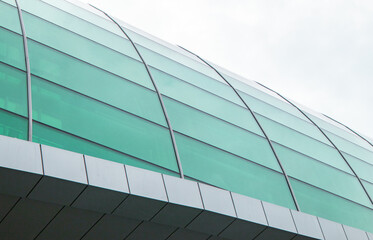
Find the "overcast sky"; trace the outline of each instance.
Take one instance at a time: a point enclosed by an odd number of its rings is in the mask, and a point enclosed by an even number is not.
[[[247,0],[233,0],[229,1],[217,0],[159,0],[155,1],[131,0],[84,0],[136,27],[171,43],[183,46],[208,60],[245,77],[259,82],[304,105],[319,112],[326,114],[356,130],[373,138],[373,107],[373,1],[369,0]]]

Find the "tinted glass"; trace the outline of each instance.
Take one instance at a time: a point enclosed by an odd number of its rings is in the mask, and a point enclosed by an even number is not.
[[[349,201],[316,188],[293,179],[290,180],[298,202],[302,211],[314,215],[318,216],[350,226],[362,229],[366,231],[373,232],[373,225],[371,224],[373,221],[373,210],[358,204]]]
[[[164,102],[174,130],[182,133],[219,148],[252,161],[279,171],[280,168],[270,147],[266,139],[262,137],[218,119],[203,113],[178,102],[172,100],[164,96]]]
[[[260,166],[217,149],[179,134],[176,134],[176,139],[183,168],[185,175],[219,187],[225,189],[235,192],[294,209],[294,204],[289,190],[284,177],[281,173]]]
[[[372,205],[365,193],[358,180],[354,175],[346,173],[340,170],[318,161],[285,147],[275,144],[274,145],[275,150],[282,162],[283,167],[288,175],[310,184],[328,191],[366,206],[371,207]]]
[[[166,126],[166,124],[159,100],[155,92],[126,80],[120,77],[87,64],[69,56],[37,43],[29,40],[30,61],[32,62],[31,69],[33,74],[39,76],[86,95],[104,102],[115,107],[119,108],[137,115]]]
[[[60,148],[104,159],[113,161],[124,164],[142,168],[163,173],[170,175],[178,176],[178,174],[145,161],[131,157],[127,155],[114,150],[103,146],[98,144],[91,141],[86,140],[65,132],[47,126],[38,122],[34,121],[33,124],[33,141],[39,143]]]
[[[26,140],[27,138],[28,125],[28,121],[27,119],[23,117],[7,111],[0,109],[0,135],[4,135],[7,136],[21,139]]]
[[[177,167],[168,129],[139,118],[66,89],[33,76],[32,80],[33,102],[33,115],[34,119],[45,124],[81,137],[108,147],[112,148],[130,155],[175,171],[177,171]]]
[[[25,61],[23,43],[23,39],[21,35],[15,33],[10,31],[3,28],[0,28],[0,62],[6,63],[13,66],[23,70],[25,70]]]
[[[17,8],[10,5],[1,1],[0,2],[0,13],[1,11],[0,18],[0,25],[1,27],[6,28],[15,32],[21,34],[21,30],[20,23],[19,19],[18,12]]]
[[[0,108],[10,111],[23,116],[27,117],[27,89],[26,82],[27,84],[26,75],[24,72],[4,64],[0,64]]]

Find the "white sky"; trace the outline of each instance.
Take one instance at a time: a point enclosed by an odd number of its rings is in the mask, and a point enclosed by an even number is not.
[[[245,77],[259,82],[312,109],[328,115],[361,133],[373,137],[373,113],[372,108],[373,92],[373,1],[369,0],[235,0],[228,1],[218,0],[159,0],[155,1],[131,0],[83,0],[136,27],[171,43],[185,47],[208,60]]]

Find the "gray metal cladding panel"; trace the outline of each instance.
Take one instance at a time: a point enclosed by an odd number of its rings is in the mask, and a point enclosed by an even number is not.
[[[304,213],[292,210],[291,209],[291,213],[293,217],[297,230],[300,235],[312,238],[319,239],[323,239],[323,237],[321,229],[318,221],[316,216],[311,215]],[[297,237],[296,239],[302,239],[301,237]]]
[[[128,195],[128,194],[101,188],[91,186],[87,186],[79,196],[74,202],[72,206],[78,208],[105,213],[111,213]]]
[[[57,213],[61,208],[62,206],[36,201],[25,199],[21,199],[7,216],[0,224],[0,239],[34,239],[39,233]]]
[[[170,236],[167,240],[206,240],[208,239],[210,235],[196,232],[181,228],[180,228]]]
[[[106,240],[104,239],[113,240],[122,240],[134,230],[141,222],[141,221],[130,219],[125,218],[113,215],[105,215],[81,240],[95,240],[99,239]]]
[[[203,203],[206,210],[222,214],[233,217],[236,217],[235,211],[230,193],[231,192],[221,189],[215,187],[200,183],[198,183],[200,188]]]
[[[25,197],[39,180],[43,172],[40,150],[40,145],[17,139],[3,136],[0,135],[0,193],[23,197]]]
[[[332,222],[332,221],[321,218],[318,218],[321,228],[325,238],[325,240],[347,240],[347,238],[344,232],[344,230],[341,224],[340,223]]]
[[[199,190],[198,185],[196,182],[178,178],[171,176],[163,175],[164,181],[169,202],[181,205],[189,206],[190,207],[203,209],[202,199]]]
[[[268,225],[267,222],[263,207],[261,201],[259,200],[235,193],[231,193],[234,205],[237,213],[237,217],[241,219],[260,224],[264,225]]]
[[[295,233],[297,233],[297,231],[291,214],[290,209],[273,204],[267,202],[263,202],[263,205],[266,216],[268,221],[268,225],[273,228],[277,228],[278,229]]]
[[[204,211],[193,220],[186,228],[194,231],[206,233],[214,235],[218,235],[221,232],[233,222],[235,218],[228,216],[219,214],[212,212],[206,211]]]
[[[238,219],[236,219],[233,223],[228,226],[219,236],[234,240],[247,239],[253,239],[261,233],[266,227],[267,226],[263,225]]]
[[[136,240],[145,239],[164,240],[168,238],[176,229],[176,228],[168,226],[150,222],[146,222],[141,223],[129,236],[124,239],[129,240]]]
[[[127,181],[126,174],[123,164],[118,163],[97,158],[89,156],[85,156],[85,160],[86,166],[89,185],[112,190],[120,192],[129,193],[128,185]]]
[[[36,239],[41,240],[48,240],[52,239],[56,240],[61,239],[61,240],[70,239],[79,239],[98,221],[102,214],[97,213],[78,209],[69,207],[64,207],[52,221],[48,225],[40,234]]]
[[[87,179],[83,155],[76,153],[48,146],[42,145],[42,151],[44,171],[44,175],[80,183],[87,184]]]
[[[38,144],[25,141],[13,138],[0,135],[0,167],[4,167],[36,174],[43,174],[42,162],[41,160],[40,145]]]
[[[130,166],[125,166],[126,171],[128,179],[129,188],[131,194],[140,196],[154,199],[163,201],[167,201],[167,197],[165,187],[163,181],[162,174],[155,172]]]
[[[367,233],[368,238],[369,240],[373,240],[373,233]]]
[[[76,199],[86,186],[82,184],[50,177],[44,176],[41,180],[35,187],[30,194],[28,198],[32,199],[49,202],[64,205],[70,205]]]
[[[19,198],[17,197],[5,195],[0,194],[0,223],[2,220],[8,213],[17,202]]]
[[[161,223],[159,224],[164,224],[177,227],[184,227],[189,223],[196,217],[201,213],[202,209],[199,209],[187,207],[170,203],[169,203],[163,208],[162,208],[152,220],[154,222]]]
[[[156,200],[148,198],[145,198],[137,196],[129,195],[120,205],[114,212],[114,214],[130,218],[142,220],[149,220],[155,216],[166,204],[166,202]]]
[[[348,240],[368,240],[368,237],[365,232],[359,229],[354,228],[349,226],[343,225],[344,230]]]

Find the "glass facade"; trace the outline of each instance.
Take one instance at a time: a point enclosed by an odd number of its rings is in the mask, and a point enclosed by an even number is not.
[[[103,13],[89,6],[81,5],[62,0],[19,0],[25,33],[23,37],[18,10],[14,0],[0,0],[0,134],[27,140],[29,128],[29,111],[32,111],[32,138],[35,142],[57,147],[166,174],[188,178],[269,202],[318,216],[368,231],[373,232],[373,144],[336,121],[302,107],[296,107],[272,91],[254,82],[247,80],[211,63],[207,63],[190,52],[157,39],[120,21],[114,22]],[[31,84],[28,86],[24,42],[26,37],[30,67]],[[31,88],[32,109],[28,108],[27,88]]]

